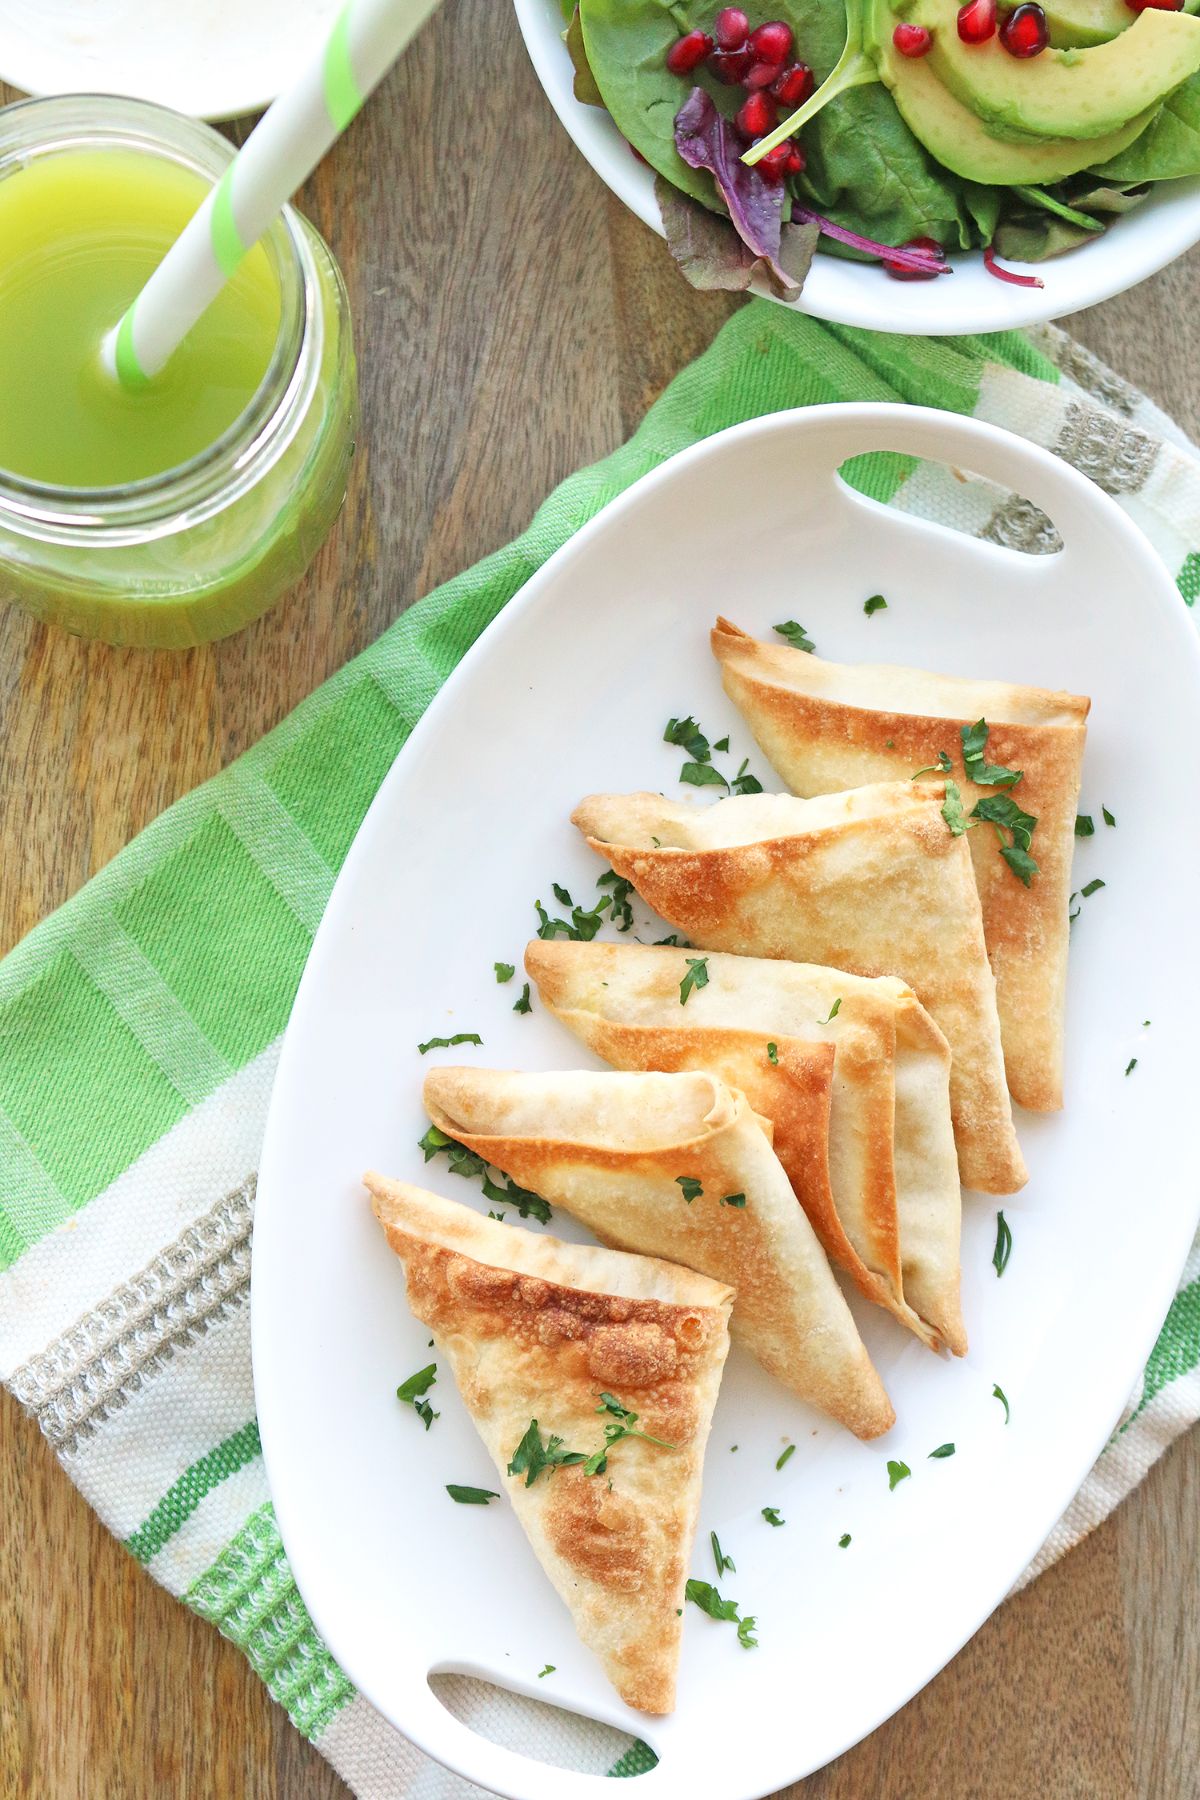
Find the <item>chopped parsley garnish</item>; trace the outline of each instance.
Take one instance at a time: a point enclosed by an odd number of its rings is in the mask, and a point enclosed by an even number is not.
[[[1124,1072],[1126,1077],[1137,1067],[1138,1060],[1135,1056],[1128,1063]]]
[[[761,1515],[768,1524],[774,1527],[783,1526],[786,1522],[779,1513],[778,1508],[771,1506],[761,1508]]]
[[[500,1497],[498,1493],[477,1487],[448,1483],[445,1490],[457,1504],[486,1506],[491,1499]]]
[[[887,1463],[887,1469],[889,1481],[889,1491],[894,1491],[898,1484],[911,1476],[911,1471],[908,1465],[901,1460],[889,1459]]]
[[[685,1005],[694,989],[701,989],[708,985],[709,978],[707,955],[697,958],[686,958],[688,972],[680,983],[680,1004]]]
[[[573,907],[570,921],[560,918],[551,918],[539,899],[534,902],[539,921],[537,935],[540,939],[549,940],[560,936],[573,941],[591,941],[596,935],[604,921],[603,914],[609,903],[607,896],[593,909],[587,910],[577,905]]]
[[[945,751],[937,751],[937,763],[930,765],[926,765],[914,772],[909,780],[914,781],[928,773],[939,774],[945,776],[950,775],[952,768],[952,762],[950,757]]]
[[[968,778],[977,785],[1012,788],[1022,780],[1023,772],[988,763],[983,757],[991,730],[982,717],[975,725],[961,727],[961,738],[964,769]]]
[[[777,1066],[779,1062],[777,1044],[773,1041],[769,1041],[766,1048],[768,1060],[772,1065]]]
[[[945,793],[941,813],[952,835],[956,837],[961,836],[969,827],[962,805],[961,794],[956,782],[947,778],[945,785]]]
[[[567,907],[572,907],[574,903],[570,892],[560,884],[552,882],[552,890],[559,903]]]
[[[1003,1210],[998,1210],[997,1215],[996,1239],[993,1253],[992,1262],[998,1278],[1002,1276],[1008,1264],[1013,1243],[1011,1230],[1006,1221]]]
[[[743,1210],[746,1206],[746,1196],[743,1191],[722,1196],[719,1201],[719,1205]]]
[[[702,1195],[703,1191],[701,1182],[695,1178],[687,1175],[676,1178],[676,1184],[680,1186],[685,1200],[689,1204]]]
[[[1079,838],[1091,837],[1095,832],[1094,819],[1089,815],[1077,814],[1074,829],[1075,836]]]
[[[1106,883],[1097,877],[1085,885],[1080,891],[1081,896],[1085,898],[1089,897],[1097,891],[1105,887]]]
[[[944,1459],[953,1456],[956,1452],[956,1445],[952,1442],[948,1442],[939,1446],[933,1451],[929,1453],[928,1459]]]
[[[522,1219],[534,1217],[544,1224],[552,1222],[551,1206],[540,1196],[519,1186],[500,1170],[504,1186],[499,1186],[491,1177],[488,1163],[480,1156],[431,1125],[418,1142],[427,1163],[435,1155],[444,1151],[447,1155],[450,1172],[468,1179],[478,1179],[485,1198],[493,1204],[509,1204],[515,1206]]]
[[[868,598],[864,603],[863,608],[864,613],[869,617],[878,611],[887,609],[888,602],[881,593],[876,593]]]
[[[753,1616],[739,1617],[736,1601],[723,1599],[716,1587],[707,1582],[690,1577],[686,1582],[685,1598],[694,1603],[712,1619],[736,1623],[739,1643],[745,1648],[757,1647],[757,1640],[753,1634],[756,1628],[756,1620]]]
[[[531,1419],[529,1426],[514,1452],[506,1471],[511,1475],[525,1475],[525,1487],[531,1487],[543,1470],[552,1470],[557,1467],[583,1464],[588,1460],[582,1452],[564,1451],[562,1438],[552,1434],[544,1444],[537,1420]]]
[[[637,1427],[638,1413],[627,1408],[611,1393],[604,1391],[599,1394],[600,1404],[596,1409],[596,1413],[609,1413],[613,1421],[605,1423],[604,1432],[608,1445],[612,1446],[628,1437],[636,1437],[666,1449],[673,1450],[677,1447],[647,1433]]]
[[[1001,839],[1000,854],[1028,888],[1032,874],[1038,873],[1038,866],[1029,854],[1033,830],[1037,824],[1037,818],[1023,811],[1010,795],[999,794],[980,798],[972,812],[971,819],[989,822],[995,826]],[[1011,834],[1011,844],[1003,843],[1003,832],[1006,828]]]
[[[428,1400],[423,1397],[436,1380],[437,1363],[431,1363],[402,1382],[396,1390],[397,1397],[402,1403],[411,1405],[422,1420],[427,1431],[440,1414],[433,1411]]]
[[[531,1013],[530,985],[527,981],[523,986],[522,993],[512,1007],[513,1012],[519,1014],[527,1014]]]
[[[804,628],[794,620],[790,620],[776,625],[772,628],[795,649],[807,652],[815,652],[815,644],[807,635]]]
[[[741,764],[731,784],[731,791],[735,794],[742,795],[755,794],[763,792],[762,783],[754,775],[747,773],[748,763],[748,757]]]
[[[482,1045],[483,1041],[479,1034],[472,1032],[461,1032],[448,1037],[437,1036],[417,1046],[420,1054],[425,1055],[433,1048],[449,1048],[464,1044]]]
[[[693,760],[700,763],[711,762],[711,746],[692,715],[681,719],[670,718],[663,735],[663,742],[685,749]]]
[[[824,1025],[828,1025],[835,1019],[840,1010],[842,1002],[841,997],[837,997],[833,1003],[829,1013],[825,1019],[817,1023]]]
[[[783,1450],[777,1460],[775,1466],[777,1471],[780,1471],[794,1453],[796,1448],[795,1443],[790,1443]]]
[[[1069,910],[1068,915],[1069,927],[1079,916],[1081,911],[1081,907],[1076,907],[1073,911]],[[1077,892],[1072,892],[1069,897],[1068,904],[1070,910],[1070,902],[1077,898]]]
[[[725,776],[710,763],[703,763],[696,761],[688,761],[682,767],[678,779],[683,783],[696,786],[711,785],[720,785],[728,790],[730,784]]]
[[[1107,807],[1102,805],[1102,816],[1106,825],[1110,827],[1116,827],[1116,820],[1114,816]]]
[[[536,1678],[541,1679],[550,1674],[556,1672],[556,1665],[546,1664]]]
[[[504,984],[511,980],[515,973],[515,965],[497,961],[494,965],[495,977],[498,984]]]
[[[687,948],[691,947],[689,941],[683,938],[676,933],[671,933],[658,940],[653,941],[656,947],[665,946]]]
[[[727,735],[721,739],[714,742],[712,746],[713,751],[728,753],[730,746],[729,736]]]
[[[632,881],[618,875],[613,869],[598,877],[597,888],[611,887],[609,921],[622,933],[627,932],[633,924],[633,914],[629,898],[634,890]]]
[[[838,1539],[838,1547],[845,1548],[849,1546],[852,1540],[851,1534],[845,1533]]]
[[[1004,1407],[1005,1413],[1005,1420],[1006,1426],[1010,1421],[1010,1408],[1008,1400],[1003,1390],[998,1384],[994,1384],[993,1389],[993,1397],[1000,1401]]]
[[[710,1541],[718,1579],[728,1570],[736,1573],[736,1566],[733,1560],[725,1554],[720,1544],[717,1534],[714,1530],[710,1535]]]

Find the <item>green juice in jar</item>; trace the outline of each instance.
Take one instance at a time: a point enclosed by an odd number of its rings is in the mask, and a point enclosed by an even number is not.
[[[0,185],[0,468],[37,482],[75,487],[106,487],[140,481],[188,461],[216,442],[245,409],[266,374],[280,328],[280,287],[262,247],[253,248],[153,383],[135,394],[122,387],[100,362],[99,347],[207,195],[204,179],[177,163],[127,149],[69,151],[36,160]]]
[[[127,392],[103,366],[100,346],[233,158],[232,145],[206,125],[146,102],[77,94],[0,107],[0,597],[69,632],[118,645],[179,649],[226,636],[258,617],[305,572],[329,531],[344,500],[357,423],[357,385],[348,303],[338,267],[317,231],[290,207],[284,209],[147,388]]]

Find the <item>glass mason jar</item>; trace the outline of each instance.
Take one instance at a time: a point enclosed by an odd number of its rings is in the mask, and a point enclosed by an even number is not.
[[[246,408],[217,441],[188,461],[151,477],[112,487],[69,487],[29,480],[0,468],[0,595],[69,632],[123,646],[182,648],[229,635],[262,614],[306,570],[344,501],[357,421],[356,375],[347,296],[339,270],[318,232],[289,206],[261,242],[278,281],[281,305],[277,340],[261,384]],[[214,183],[234,155],[232,146],[212,128],[156,105],[122,98],[87,95],[24,101],[0,110],[0,180],[55,152],[115,148],[171,159]]]

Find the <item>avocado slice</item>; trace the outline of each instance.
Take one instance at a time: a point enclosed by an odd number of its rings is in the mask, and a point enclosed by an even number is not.
[[[966,44],[957,36],[955,0],[913,0],[904,8],[908,19],[929,29],[934,39],[926,60],[939,79],[997,135],[1016,133],[1019,137],[1096,139],[1111,133],[1165,99],[1183,81],[1200,70],[1200,20],[1181,12],[1144,10],[1119,37],[1089,49],[1048,49],[1029,59],[1014,58],[1003,48],[998,35],[980,45]]]
[[[1132,25],[1137,15],[1125,0],[1042,0],[1052,47],[1093,47],[1113,39]]]
[[[1019,186],[1052,183],[1116,155],[1134,141],[1155,116],[1155,107],[1103,139],[1051,139],[1008,141],[990,135],[979,118],[944,86],[930,65],[930,58],[905,58],[895,49],[892,36],[896,20],[889,0],[868,0],[864,34],[881,76],[909,129],[942,165],[969,180],[982,184]],[[1125,0],[1117,1],[1128,12]]]

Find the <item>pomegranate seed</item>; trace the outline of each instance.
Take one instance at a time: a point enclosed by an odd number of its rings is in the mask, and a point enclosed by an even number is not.
[[[784,140],[770,151],[755,165],[759,173],[769,182],[773,184],[781,182],[790,171],[793,147],[790,140]]]
[[[883,265],[889,275],[894,279],[904,281],[926,280],[936,278],[936,271],[917,270],[884,258]],[[944,247],[936,240],[928,236],[920,236],[906,241],[900,248],[904,249],[927,252],[940,262],[944,257]]]
[[[750,34],[749,43],[758,60],[781,65],[791,53],[793,41],[792,30],[784,21],[770,21],[759,26]]]
[[[778,110],[775,102],[766,92],[755,92],[750,94],[735,116],[735,126],[747,140],[754,140],[768,134],[778,122]]]
[[[969,44],[983,43],[992,37],[996,30],[996,0],[968,0],[967,4],[960,7],[957,16],[957,28],[960,39]]]
[[[725,7],[718,13],[714,24],[713,31],[718,47],[723,50],[733,50],[741,48],[746,42],[749,31],[749,21],[745,12],[736,7]]]
[[[747,44],[735,50],[727,51],[717,48],[708,56],[708,67],[715,78],[723,84],[732,86],[740,84],[754,60],[753,53]]]
[[[1178,11],[1183,9],[1184,0],[1126,0],[1126,4],[1135,12],[1151,9],[1169,10]]]
[[[743,77],[743,85],[751,92],[771,86],[780,75],[781,67],[780,63],[754,62]]]
[[[896,24],[893,34],[893,44],[897,51],[905,57],[915,59],[925,56],[932,47],[933,37],[932,32],[926,27],[904,23]]]
[[[801,146],[793,140],[787,140],[789,153],[785,169],[786,175],[793,175],[802,172],[806,165],[806,159],[805,154]]]
[[[1046,15],[1041,5],[1029,0],[1006,15],[1000,27],[999,36],[1003,47],[1014,57],[1025,59],[1039,54],[1047,47],[1049,35]]]
[[[794,108],[803,103],[815,89],[815,82],[812,70],[806,63],[796,62],[785,68],[772,85],[770,91],[781,104]]]
[[[681,75],[691,72],[711,54],[714,48],[714,39],[702,30],[694,30],[676,41],[667,52],[666,61],[667,68],[674,74]]]

